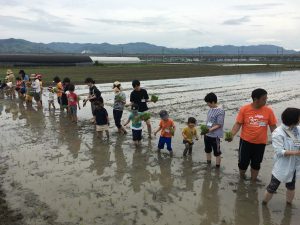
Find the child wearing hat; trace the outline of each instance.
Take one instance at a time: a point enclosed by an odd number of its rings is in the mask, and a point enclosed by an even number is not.
[[[172,138],[174,136],[175,130],[175,125],[173,120],[169,118],[169,115],[167,111],[165,110],[161,110],[159,114],[161,119],[160,122],[159,126],[155,132],[154,133],[155,136],[160,130],[161,132],[161,134],[159,139],[158,148],[158,152],[160,152],[163,148],[164,150],[165,143],[167,146],[167,150],[169,151],[171,156],[172,156],[173,152],[171,144]]]
[[[52,105],[54,110],[56,109],[54,103],[54,97],[55,93],[54,95],[54,90],[52,86],[49,86],[48,89],[48,107],[50,112],[51,108]]]
[[[125,126],[127,126],[130,122],[131,120],[132,138],[134,143],[137,148],[139,146],[142,139],[142,122],[141,115],[142,117],[143,113],[139,112],[139,106],[136,104],[132,104],[131,109],[132,110],[127,121],[124,125]]]
[[[125,129],[121,124],[121,120],[122,118],[123,112],[126,102],[126,96],[124,92],[123,92],[121,88],[121,84],[119,81],[115,81],[113,84],[113,90],[115,94],[114,98],[113,113],[115,124],[118,129],[119,133],[127,134],[125,133],[127,133]]]

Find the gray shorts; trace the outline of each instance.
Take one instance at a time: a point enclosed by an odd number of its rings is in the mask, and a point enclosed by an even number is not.
[[[77,115],[77,106],[69,106],[70,111],[70,115]]]
[[[39,93],[34,92],[33,95],[34,100],[37,102],[41,100],[41,94]]]

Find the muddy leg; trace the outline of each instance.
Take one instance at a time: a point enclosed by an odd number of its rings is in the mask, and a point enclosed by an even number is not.
[[[185,148],[183,154],[184,158],[186,156],[189,149],[189,143],[185,143]]]

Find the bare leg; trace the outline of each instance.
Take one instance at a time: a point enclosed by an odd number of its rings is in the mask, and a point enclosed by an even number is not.
[[[146,121],[148,132],[149,139],[150,138],[152,138],[152,131],[151,124],[150,120],[148,120]]]
[[[293,198],[294,200],[295,190],[288,190],[287,188],[286,195],[286,200],[287,204],[292,204]]]
[[[186,155],[189,149],[189,143],[185,143],[185,148],[183,154],[183,156],[187,156]]]
[[[211,153],[206,153],[206,155],[207,161],[211,161]]]
[[[246,170],[241,170],[240,168],[239,173],[240,171],[240,177],[241,179],[245,179],[246,177],[245,172],[246,174]]]
[[[189,145],[189,155],[192,155],[193,145]]]
[[[107,130],[105,131],[107,139],[109,139],[110,135],[109,137],[109,131]]]
[[[269,191],[265,191],[263,202],[263,204],[266,204],[272,199],[273,195],[274,194],[267,192]]]
[[[221,162],[221,156],[217,156],[216,159],[216,166],[220,166]]]
[[[97,137],[100,138],[104,137],[103,136],[103,132],[102,131],[98,131],[97,133]]]
[[[255,182],[257,181],[258,173],[259,175],[259,170],[255,170],[251,168],[251,179],[254,183]]]

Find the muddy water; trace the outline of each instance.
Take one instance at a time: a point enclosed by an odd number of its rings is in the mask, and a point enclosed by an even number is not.
[[[271,146],[267,146],[260,176],[261,182],[252,185],[249,181],[240,181],[238,177],[237,160],[238,139],[231,143],[222,142],[223,156],[221,170],[206,166],[202,140],[195,143],[192,157],[182,158],[183,147],[180,132],[188,116],[195,116],[200,122],[205,120],[207,109],[203,99],[206,93],[213,91],[219,96],[220,102],[226,110],[226,130],[231,127],[238,109],[242,105],[250,101],[250,93],[254,88],[263,87],[269,91],[269,101],[278,116],[286,106],[300,106],[300,72],[273,73],[211,77],[142,82],[149,92],[157,94],[160,100],[155,104],[150,104],[151,112],[155,115],[163,108],[168,110],[175,121],[178,129],[173,142],[174,157],[170,158],[166,150],[157,155],[156,149],[157,139],[148,140],[145,130],[142,146],[137,149],[132,145],[131,135],[121,136],[117,134],[111,119],[110,140],[96,138],[93,126],[89,121],[91,117],[89,105],[78,112],[79,120],[77,125],[71,124],[66,114],[59,111],[48,111],[47,106],[42,110],[38,111],[35,106],[27,109],[22,102],[0,99],[0,147],[1,167],[7,172],[1,175],[2,187],[6,193],[6,199],[10,208],[22,213],[24,224],[108,224],[241,224],[245,225],[262,224],[299,224],[300,216],[300,192],[296,193],[295,201],[292,207],[285,207],[285,190],[283,184],[267,207],[261,207],[261,202],[266,185],[269,181],[272,167],[273,152]],[[113,96],[111,90],[111,84],[96,85],[102,90],[110,116]],[[77,93],[84,95],[87,91],[86,86],[77,86]],[[130,83],[123,84],[127,97],[130,92]],[[159,120],[155,116],[152,121],[153,127],[157,127]],[[129,111],[125,111],[124,121]]]

